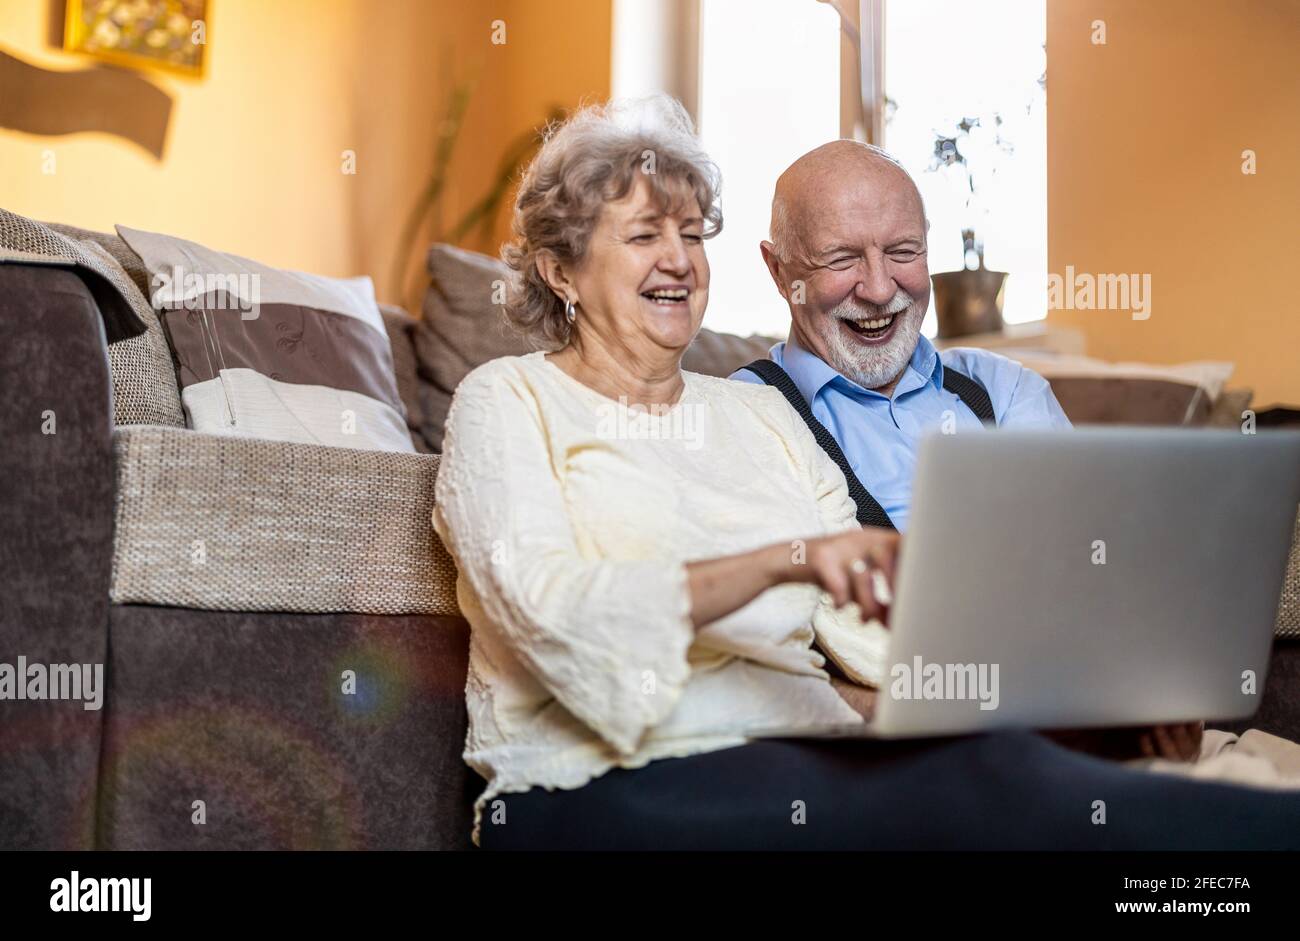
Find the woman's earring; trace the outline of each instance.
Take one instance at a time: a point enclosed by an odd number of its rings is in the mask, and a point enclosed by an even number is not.
[[[565,311],[565,316],[568,323],[573,324],[576,320],[576,310],[573,300],[566,298]]]

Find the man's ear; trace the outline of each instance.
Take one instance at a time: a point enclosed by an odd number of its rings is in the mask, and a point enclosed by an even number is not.
[[[783,284],[780,268],[780,259],[776,252],[776,247],[772,242],[764,240],[760,242],[760,253],[778,291],[784,299],[789,300],[788,286]]]
[[[541,251],[536,258],[536,268],[543,279],[563,302],[572,299],[577,300],[576,288],[567,270],[550,251]]]

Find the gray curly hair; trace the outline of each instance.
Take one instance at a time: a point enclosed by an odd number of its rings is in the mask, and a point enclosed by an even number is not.
[[[515,327],[540,345],[556,349],[566,346],[572,336],[563,303],[542,276],[536,262],[543,253],[551,253],[561,264],[576,265],[583,259],[604,204],[626,197],[640,174],[647,180],[657,207],[669,213],[680,203],[686,187],[698,202],[704,218],[704,238],[715,236],[722,228],[719,169],[704,152],[683,105],[666,95],[583,107],[564,122],[548,127],[543,145],[523,175],[517,195],[512,225],[513,239],[502,249],[502,258],[514,273],[504,310]]]

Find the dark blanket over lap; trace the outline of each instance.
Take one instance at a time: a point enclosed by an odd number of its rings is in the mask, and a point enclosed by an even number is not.
[[[482,845],[490,849],[856,849],[1090,849],[1095,850],[1300,849],[1300,794],[1202,782],[1147,772],[1067,750],[1031,732],[1008,732],[974,737],[898,742],[851,740],[769,740],[688,758],[662,760],[635,771],[616,769],[576,790],[503,795],[505,825],[491,823],[491,808],[484,811]],[[1096,801],[1104,801],[1105,823],[1094,823]],[[806,823],[793,822],[801,805]]]

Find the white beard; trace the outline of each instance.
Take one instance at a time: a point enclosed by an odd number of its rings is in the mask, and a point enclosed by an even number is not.
[[[850,297],[816,321],[818,331],[825,344],[833,368],[842,375],[866,389],[877,389],[897,379],[906,367],[916,348],[924,312],[917,309],[912,296],[900,288],[893,298],[884,306],[864,304]],[[845,336],[838,321],[876,318],[894,313],[902,319],[896,326],[894,335],[887,344],[877,347],[864,346]]]

